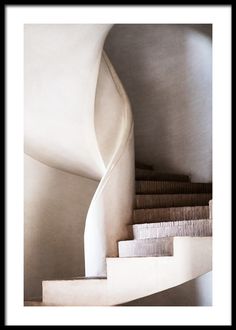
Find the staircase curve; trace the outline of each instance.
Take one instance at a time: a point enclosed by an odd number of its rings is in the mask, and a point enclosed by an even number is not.
[[[122,238],[126,239],[130,237],[128,225],[132,223],[132,217],[134,202],[135,179],[134,178],[134,149],[133,126],[133,120],[129,102],[125,91],[108,58],[103,51],[101,62],[96,94],[95,119],[95,123],[98,141],[106,169],[104,174],[95,193],[89,208],[86,220],[84,240],[85,264],[86,276],[106,276],[106,257],[118,257],[118,243]],[[107,131],[102,128],[109,124],[109,130]]]
[[[52,167],[75,174],[100,181],[89,208],[86,220],[84,238],[85,268],[85,279],[70,279],[63,281],[43,281],[43,305],[116,305],[175,286],[201,275],[211,270],[211,238],[193,238],[179,237],[173,239],[174,256],[143,258],[118,258],[118,241],[131,239],[129,227],[132,222],[134,204],[135,184],[133,121],[129,100],[116,73],[103,49],[103,44],[112,25],[66,25],[44,25],[26,26],[25,75],[25,153],[38,160]],[[176,268],[179,276],[172,276]]]

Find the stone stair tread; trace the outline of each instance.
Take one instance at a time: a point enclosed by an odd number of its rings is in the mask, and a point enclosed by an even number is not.
[[[136,194],[136,209],[153,208],[159,208],[185,206],[201,206],[208,205],[209,201],[213,198],[211,193],[196,193],[194,194],[140,194]]]
[[[76,277],[72,277],[68,279],[69,278],[52,279],[48,279],[44,281],[63,281],[68,280],[66,281],[71,280],[71,281],[76,280],[104,280],[108,279],[106,277],[98,276],[80,276]]]
[[[169,256],[173,256],[173,240],[172,236],[167,238],[151,239],[136,240],[132,240],[120,241],[118,243],[119,257],[154,257]]]
[[[36,307],[39,306],[41,306],[39,307],[44,306],[42,301],[42,297],[40,301],[36,300],[28,300],[24,301],[24,304],[25,308],[26,306],[30,307],[32,306]]]
[[[107,281],[66,281],[62,282],[52,281],[43,281],[43,302],[44,306],[116,306],[132,300],[136,299],[165,290],[171,287],[175,287],[208,272],[212,269],[212,237],[173,237],[173,256],[152,257],[152,256],[126,258],[110,257],[106,258],[107,270]]]
[[[148,239],[166,237],[182,236],[199,237],[203,237],[212,236],[212,220],[208,219],[198,219],[196,220],[172,221],[161,222],[155,223],[147,223],[131,225],[134,239]]]
[[[135,209],[133,212],[133,223],[153,222],[174,221],[180,220],[179,221],[185,220],[198,219],[202,219],[209,218],[209,206],[184,206],[180,207],[161,208],[139,209]]]
[[[210,183],[189,182],[171,181],[166,181],[146,180],[136,180],[136,193],[139,194],[164,194],[171,193],[169,194],[178,193],[208,193],[212,191],[212,184]]]
[[[158,170],[142,169],[136,168],[135,173],[136,180],[155,180],[170,181],[174,181],[189,182],[190,180],[189,176],[187,175],[178,174],[168,173],[163,173],[156,171]]]

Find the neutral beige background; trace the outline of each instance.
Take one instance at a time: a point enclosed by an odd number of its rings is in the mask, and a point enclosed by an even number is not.
[[[195,279],[173,288],[139,299],[129,302],[122,306],[212,306],[212,284],[211,286],[212,278],[212,272],[209,272]]]
[[[194,181],[211,181],[211,151],[212,122],[211,97],[211,84],[212,80],[211,73],[211,25],[173,25],[128,24],[124,25],[114,25],[106,40],[105,49],[113,64],[126,90],[131,102],[134,117],[135,129],[135,156],[138,161],[154,165],[159,171],[189,174]]]
[[[25,155],[25,175],[27,175],[27,180],[25,180],[24,194],[25,198],[24,233],[24,279],[25,299],[32,299],[42,296],[41,285],[43,280],[48,279],[59,279],[75,277],[84,275],[84,260],[83,237],[85,221],[90,202],[99,182],[91,180],[59,170],[54,169],[35,160],[29,156]]]

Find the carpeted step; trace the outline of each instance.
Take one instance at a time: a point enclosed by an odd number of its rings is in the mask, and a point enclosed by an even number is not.
[[[183,193],[181,194],[188,193],[211,193],[212,189],[212,184],[210,183],[197,183],[187,182],[165,181],[161,181],[141,180],[137,180],[136,183],[136,193],[139,194],[168,194],[168,193],[172,194]]]
[[[131,226],[133,230],[133,236],[134,240],[145,239],[161,238],[165,237],[182,236],[201,237],[212,236],[212,220],[206,219],[199,219],[197,220],[190,220],[165,222],[153,223],[136,224]]]
[[[201,219],[209,219],[209,206],[187,206],[185,207],[180,207],[162,208],[140,209],[135,209],[133,212],[133,222],[138,224],[139,223],[143,223],[150,222],[148,223],[156,222],[184,220]]]
[[[213,199],[212,198],[212,194],[208,193],[202,193],[200,194],[155,194],[145,195],[137,194],[136,197],[136,209],[145,208],[162,208],[169,207],[190,206],[199,206],[208,205],[209,200]]]
[[[166,173],[161,173],[155,170],[142,169],[136,168],[135,173],[136,180],[150,180],[169,181],[174,181],[189,182],[190,180],[189,176],[185,175],[176,174]]]
[[[173,254],[173,240],[172,236],[167,238],[140,240],[132,240],[122,241],[118,242],[119,253],[119,257],[153,257],[168,256],[172,256]]]

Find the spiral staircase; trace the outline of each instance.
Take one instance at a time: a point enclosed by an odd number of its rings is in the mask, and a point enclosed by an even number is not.
[[[181,284],[212,270],[212,214],[211,210],[212,190],[211,183],[200,183],[190,182],[190,178],[185,175],[156,172],[151,166],[136,164],[135,170],[133,119],[128,98],[120,81],[106,54],[102,51],[104,39],[110,28],[104,25],[100,31],[100,37],[96,30],[95,38],[101,39],[97,42],[96,54],[91,63],[87,63],[88,59],[81,59],[81,66],[89,65],[88,81],[92,86],[92,92],[87,93],[88,85],[84,96],[81,92],[81,99],[86,96],[83,106],[77,107],[78,111],[67,121],[62,121],[58,128],[48,124],[53,122],[48,115],[60,95],[53,98],[49,95],[50,101],[40,98],[44,94],[34,95],[36,89],[32,89],[32,68],[35,63],[35,56],[42,62],[42,57],[38,56],[43,49],[42,44],[34,54],[34,63],[28,69],[27,73],[31,79],[26,87],[29,93],[33,94],[33,100],[25,100],[28,111],[26,129],[26,153],[50,166],[79,175],[98,180],[99,184],[93,197],[87,214],[84,237],[85,269],[86,277],[69,278],[57,280],[45,280],[42,284],[42,306],[110,306],[119,305]],[[78,58],[81,54],[79,48],[77,55],[68,64],[66,54],[53,50],[51,56],[51,64],[53,68],[55,53],[58,57],[58,63],[65,61],[70,73],[77,67]],[[73,135],[74,119],[81,120],[80,111],[84,124],[81,128],[81,133],[87,140],[89,150],[84,147],[86,141],[79,141],[77,145],[72,140],[78,136],[77,130]],[[64,108],[58,103],[58,120],[65,118]],[[50,79],[54,83],[53,74],[45,76],[41,79],[50,86]],[[56,32],[50,29],[43,32],[48,39]],[[44,138],[47,128],[53,138],[44,142]],[[42,116],[45,129],[41,133],[39,120]],[[76,76],[77,81],[72,81],[73,85],[78,84],[82,88],[80,76]],[[92,28],[84,26],[86,39]],[[72,41],[68,47],[75,51],[77,44]],[[64,127],[70,134],[61,140]],[[77,94],[69,105],[74,106],[78,100]],[[64,84],[64,70],[58,81]],[[73,27],[68,27],[69,36],[74,33]],[[46,39],[46,50],[50,49],[50,42]],[[40,107],[35,100],[37,96],[39,103],[45,101]],[[55,71],[59,65],[55,60]],[[58,48],[63,47],[60,40]],[[66,96],[72,91],[68,88]],[[75,34],[82,33],[80,28]],[[82,150],[79,156],[77,150]]]
[[[75,305],[84,306],[91,305],[100,306],[118,305],[176,286],[204,274],[212,269],[212,204],[211,183],[191,183],[188,176],[181,175],[157,173],[153,170],[136,168],[136,204],[133,214],[133,224],[129,226],[130,240],[118,241],[119,257],[106,257],[107,277],[89,277],[43,282],[43,305]]]

